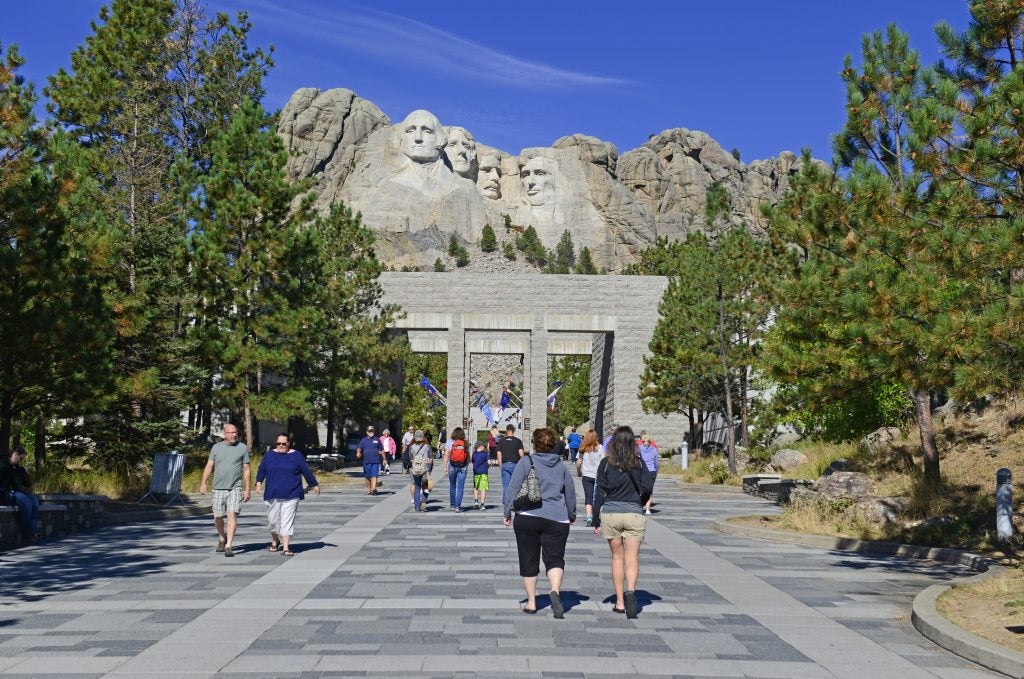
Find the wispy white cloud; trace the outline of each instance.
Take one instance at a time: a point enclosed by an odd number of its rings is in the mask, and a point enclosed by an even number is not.
[[[279,30],[288,30],[338,47],[374,55],[382,60],[465,79],[533,89],[572,86],[612,86],[628,84],[625,80],[567,70],[515,57],[401,15],[360,7],[345,10],[328,7],[314,7],[309,3],[282,5],[270,0],[249,0],[245,4],[253,17],[274,22]]]

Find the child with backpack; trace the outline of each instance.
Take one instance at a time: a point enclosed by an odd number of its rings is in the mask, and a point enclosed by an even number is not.
[[[490,454],[486,446],[482,443],[478,443],[472,457],[473,471],[474,474],[473,479],[474,509],[486,509],[486,494],[489,489],[489,481],[488,474],[491,461]]]
[[[463,428],[458,426],[452,433],[452,439],[446,447],[444,454],[445,469],[448,474],[450,486],[450,505],[453,512],[460,513],[465,483],[470,456]]]

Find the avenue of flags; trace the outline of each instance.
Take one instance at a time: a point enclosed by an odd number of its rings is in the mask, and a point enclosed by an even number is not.
[[[522,395],[514,391],[516,384],[509,380],[503,386],[496,412],[475,380],[470,380],[470,395],[472,404],[478,408],[487,420],[490,425],[495,425],[511,420],[523,406]],[[447,399],[430,381],[426,376],[421,375],[420,384],[437,405],[448,406]],[[547,406],[553,411],[555,407],[557,394],[562,385],[562,382],[554,382],[555,389],[546,397]],[[506,410],[510,411],[507,415]]]

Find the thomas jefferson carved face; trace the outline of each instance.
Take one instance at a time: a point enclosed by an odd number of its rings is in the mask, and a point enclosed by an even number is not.
[[[416,110],[409,114],[405,120],[400,124],[402,135],[402,152],[414,162],[423,164],[435,162],[440,158],[442,150],[446,143],[446,136],[437,118],[429,112],[424,110]]]
[[[543,206],[553,197],[555,161],[547,158],[537,157],[527,161],[520,169],[520,179],[527,196],[528,203],[532,206]]]
[[[480,157],[477,178],[477,185],[478,189],[483,196],[489,199],[501,199],[500,183],[501,173],[501,165],[500,158],[497,154],[489,153]]]
[[[445,153],[452,167],[453,171],[461,176],[472,179],[473,166],[476,159],[476,144],[471,134],[462,127],[453,126],[448,128],[448,140],[445,149]]]

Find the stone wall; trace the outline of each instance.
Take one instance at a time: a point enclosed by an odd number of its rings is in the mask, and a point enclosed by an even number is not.
[[[45,539],[93,529],[102,525],[104,521],[103,501],[107,499],[103,496],[46,494],[39,496],[40,502],[39,529]],[[9,549],[21,545],[20,531],[18,527],[16,507],[2,506],[0,510],[0,550]]]

